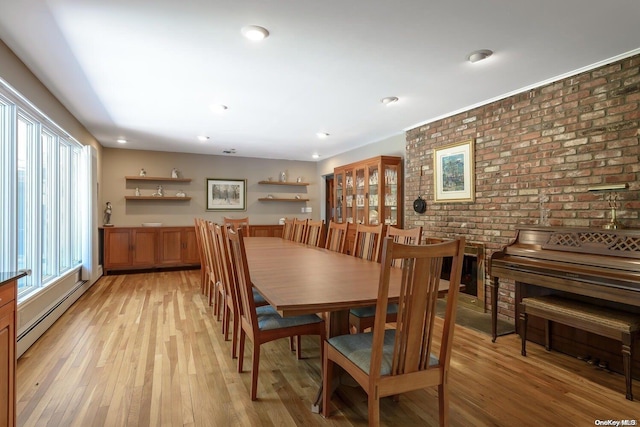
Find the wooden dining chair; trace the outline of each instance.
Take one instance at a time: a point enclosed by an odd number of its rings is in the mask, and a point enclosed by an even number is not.
[[[327,235],[325,244],[325,248],[331,250],[335,252],[344,253],[348,230],[349,228],[349,223],[346,222],[342,223],[337,223],[332,220],[329,223]]]
[[[249,217],[239,218],[234,218],[224,217],[223,222],[224,225],[231,226],[235,231],[242,227],[245,231],[245,235],[248,236],[250,235]]]
[[[372,225],[357,224],[354,246],[352,256],[358,257],[364,259],[377,262],[380,260],[380,252],[383,235],[383,224]]]
[[[351,328],[354,332],[363,332],[367,329],[374,326],[375,312],[375,306],[368,306],[351,309],[349,315],[349,321]],[[416,245],[421,243],[422,231],[422,226],[410,229],[401,229],[393,226],[389,226],[386,233],[386,237],[391,237],[395,243],[400,243],[410,245]],[[396,322],[398,308],[397,304],[389,304],[387,311],[387,323]],[[402,259],[396,259],[393,263],[393,267],[402,267]]]
[[[290,240],[295,241],[293,242],[303,243],[306,232],[307,225],[308,219],[301,220],[301,219],[294,218],[293,223],[293,230],[292,235]]]
[[[283,233],[282,238],[286,240],[292,240],[293,234],[293,227],[294,219],[292,218],[285,218],[284,220]]]
[[[237,357],[237,346],[239,331],[239,314],[240,305],[235,272],[231,264],[231,257],[227,235],[226,234],[231,227],[213,224],[213,234],[215,238],[215,247],[220,273],[220,281],[219,288],[223,294],[222,303],[222,331],[225,341],[229,339],[229,334],[231,322],[233,318],[232,341],[231,353],[233,358]],[[252,295],[256,306],[263,306],[267,304],[266,300],[259,294],[255,288],[252,288]]]
[[[286,317],[281,317],[270,305],[256,307],[252,294],[252,283],[249,271],[243,237],[244,229],[236,231],[230,229],[227,234],[233,263],[235,269],[241,305],[239,309],[240,315],[238,366],[238,373],[243,372],[244,347],[247,336],[253,344],[251,388],[251,400],[257,400],[257,385],[259,368],[260,348],[262,344],[281,338],[306,335],[320,335],[321,355],[322,359],[322,347],[326,336],[325,327],[325,322],[315,314]]]
[[[369,426],[378,426],[380,421],[379,398],[387,396],[394,396],[409,391],[438,385],[439,413],[440,426],[448,425],[449,405],[448,377],[454,330],[456,309],[464,254],[464,238],[432,245],[407,245],[396,243],[390,237],[384,239],[381,271],[378,287],[375,326],[373,332],[335,336],[325,342],[323,365],[323,416],[329,418],[334,364],[343,367],[368,394]],[[397,325],[396,329],[385,329],[386,316],[389,294],[390,274],[394,260],[402,260],[403,270],[401,281]],[[443,257],[449,257],[453,259],[445,314],[442,327],[436,327],[434,322]],[[435,335],[440,343],[438,353],[432,354],[431,347]]]
[[[205,271],[205,277],[202,288],[202,293],[207,296],[208,305],[214,305],[214,314],[218,308],[217,305],[216,292],[219,278],[219,274],[213,261],[212,242],[208,229],[210,222],[203,219],[199,223],[199,227],[198,232],[202,246],[202,255],[204,262],[202,267]]]
[[[205,291],[206,281],[208,277],[207,267],[206,262],[205,255],[205,249],[203,245],[202,238],[202,232],[203,227],[202,222],[205,220],[201,218],[194,218],[195,233],[196,239],[196,243],[199,257],[200,261],[200,279],[201,291],[204,295]]]
[[[316,221],[308,220],[307,225],[305,236],[303,240],[308,245],[319,247],[323,247],[324,242],[323,239],[324,224],[324,220],[320,220]]]

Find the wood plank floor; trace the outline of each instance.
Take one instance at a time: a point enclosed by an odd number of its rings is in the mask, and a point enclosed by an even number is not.
[[[250,372],[236,373],[236,362],[230,358],[230,342],[225,342],[205,297],[200,294],[199,270],[147,273],[103,277],[80,299],[19,359],[17,373],[18,425],[23,426],[330,426],[367,426],[367,396],[357,388],[342,386],[332,401],[333,415],[328,420],[309,411],[320,382],[319,344],[316,337],[305,337],[303,341],[303,360],[297,361],[285,339],[262,346],[258,401],[249,400]],[[502,337],[493,345],[488,336],[463,327],[456,327],[450,379],[451,399],[451,426],[554,426],[558,425],[593,426],[596,420],[640,419],[640,402],[624,399],[624,376],[604,372],[568,356],[546,351],[536,344],[528,344],[528,358],[520,357],[520,339],[514,335]],[[387,426],[414,426],[437,425],[437,396],[435,388],[404,394],[398,403],[386,398],[381,403],[381,422]],[[640,385],[634,380],[635,395],[640,400]],[[251,349],[246,352],[245,366],[250,367]]]

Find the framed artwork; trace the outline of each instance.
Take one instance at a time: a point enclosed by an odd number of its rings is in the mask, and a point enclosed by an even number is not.
[[[462,142],[449,145],[434,149],[434,202],[471,202],[475,200],[475,190],[474,179],[475,175],[474,164],[474,141],[472,139]]]
[[[206,178],[206,211],[246,211],[246,179],[220,179]]]

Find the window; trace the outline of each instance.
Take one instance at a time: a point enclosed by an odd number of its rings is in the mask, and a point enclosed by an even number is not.
[[[0,82],[0,201],[3,207],[0,213],[0,271],[31,270],[32,274],[19,280],[18,285],[19,300],[39,288],[46,286],[82,263],[82,242],[81,199],[77,194],[77,184],[85,179],[82,175],[82,146],[71,138],[27,101]]]

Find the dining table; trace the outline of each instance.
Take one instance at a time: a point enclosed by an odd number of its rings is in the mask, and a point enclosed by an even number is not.
[[[353,308],[371,306],[377,303],[381,264],[345,254],[276,237],[245,237],[244,242],[252,284],[271,306],[283,317],[317,313],[327,313],[327,338],[349,333],[349,310]],[[402,272],[400,268],[392,268],[389,289],[389,303],[398,302]],[[448,289],[449,282],[443,279],[440,284],[439,294],[444,295]],[[312,408],[312,412],[319,412],[322,403],[318,398]]]

